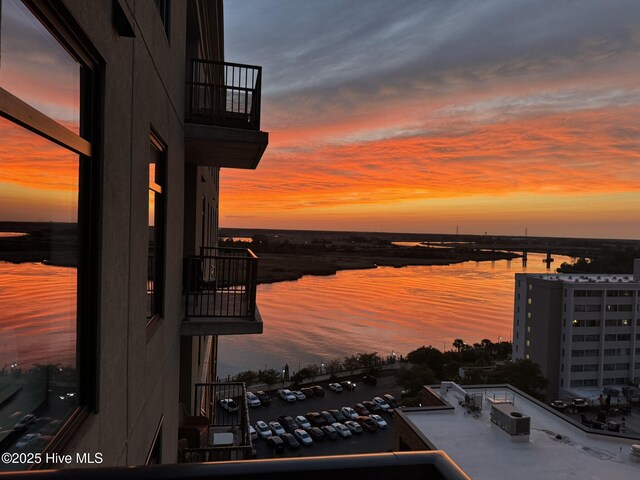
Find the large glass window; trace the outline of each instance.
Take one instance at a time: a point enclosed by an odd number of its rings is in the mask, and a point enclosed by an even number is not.
[[[95,378],[95,343],[79,341],[77,332],[84,331],[82,339],[89,340],[95,331],[88,294],[96,285],[91,273],[93,251],[90,192],[96,174],[91,162],[91,125],[79,122],[81,118],[90,118],[93,92],[92,76],[87,65],[70,54],[71,42],[64,49],[56,38],[21,1],[0,0],[0,233],[0,406],[0,452],[38,452],[51,443],[66,420],[78,418],[79,405],[93,405],[96,389],[84,379]],[[0,464],[0,469],[25,468],[27,464]]]
[[[149,171],[148,227],[148,233],[149,237],[148,248],[147,307],[147,318],[151,320],[162,315],[163,295],[164,237],[164,160],[165,148],[163,142],[152,132],[150,146]]]

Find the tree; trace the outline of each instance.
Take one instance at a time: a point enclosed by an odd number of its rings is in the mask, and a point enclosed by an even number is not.
[[[425,365],[432,369],[436,376],[438,378],[442,379],[443,367],[443,355],[441,351],[431,346],[423,346],[407,354],[407,359],[410,363],[415,364]]]
[[[487,383],[507,383],[540,400],[545,400],[548,381],[543,375],[538,364],[529,359],[521,359],[508,363],[498,367],[487,375]]]
[[[350,355],[352,356],[345,357],[343,363],[345,369],[348,370],[352,372],[357,369],[360,368],[360,362],[359,358],[355,355]]]
[[[382,359],[376,351],[371,353],[364,353],[358,354],[360,368],[366,368],[370,369],[376,367],[382,363]]]
[[[332,375],[337,372],[342,370],[342,364],[339,359],[338,361],[337,359],[329,362],[325,367],[327,373],[331,375]]]
[[[234,381],[240,382],[244,382],[247,386],[251,385],[255,383],[256,379],[258,379],[258,373],[254,371],[248,370],[249,371],[244,371],[239,373],[234,377]]]
[[[481,348],[489,352],[490,352],[493,350],[494,344],[490,341],[492,340],[488,339],[485,338],[480,341]]]
[[[268,369],[266,370],[260,370],[258,373],[258,380],[262,383],[270,385],[277,383],[281,381],[282,377],[280,372],[274,369]]]
[[[411,367],[407,367],[403,365],[396,374],[396,378],[397,382],[408,390],[414,395],[421,389],[423,385],[434,384],[436,381],[435,373],[428,367],[424,365],[415,365]]]
[[[465,344],[464,340],[458,338],[454,340],[452,345],[459,353],[465,345]]]

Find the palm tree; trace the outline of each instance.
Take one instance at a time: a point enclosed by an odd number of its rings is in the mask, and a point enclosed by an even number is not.
[[[453,347],[457,349],[457,350],[459,353],[465,344],[464,340],[458,338],[453,341]]]

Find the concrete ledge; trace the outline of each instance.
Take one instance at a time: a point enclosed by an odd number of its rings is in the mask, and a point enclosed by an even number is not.
[[[196,320],[192,319],[189,321],[182,321],[181,326],[181,336],[231,335],[254,334],[259,334],[263,333],[263,320],[256,305],[255,318],[243,317],[201,317]]]

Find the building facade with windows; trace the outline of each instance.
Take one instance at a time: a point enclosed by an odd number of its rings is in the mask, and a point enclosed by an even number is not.
[[[218,186],[221,168],[256,168],[268,143],[268,134],[260,130],[261,67],[225,62],[222,0],[128,0],[80,1],[0,0],[0,234],[0,324],[0,450],[5,451],[102,453],[103,465],[134,465],[180,461],[178,449],[208,447],[218,393],[215,384],[218,335],[262,333],[262,320],[255,302],[257,258],[248,250],[218,249]],[[194,417],[207,418],[207,434],[199,437]],[[233,396],[244,399],[244,393],[234,385]],[[246,448],[245,434],[233,438]]]
[[[549,395],[555,397],[586,389],[601,389],[608,386],[617,387],[640,382],[640,265],[636,259],[634,274],[624,275],[536,274],[516,274],[515,285],[513,351],[513,359],[530,359],[539,364],[543,373],[549,380]]]

